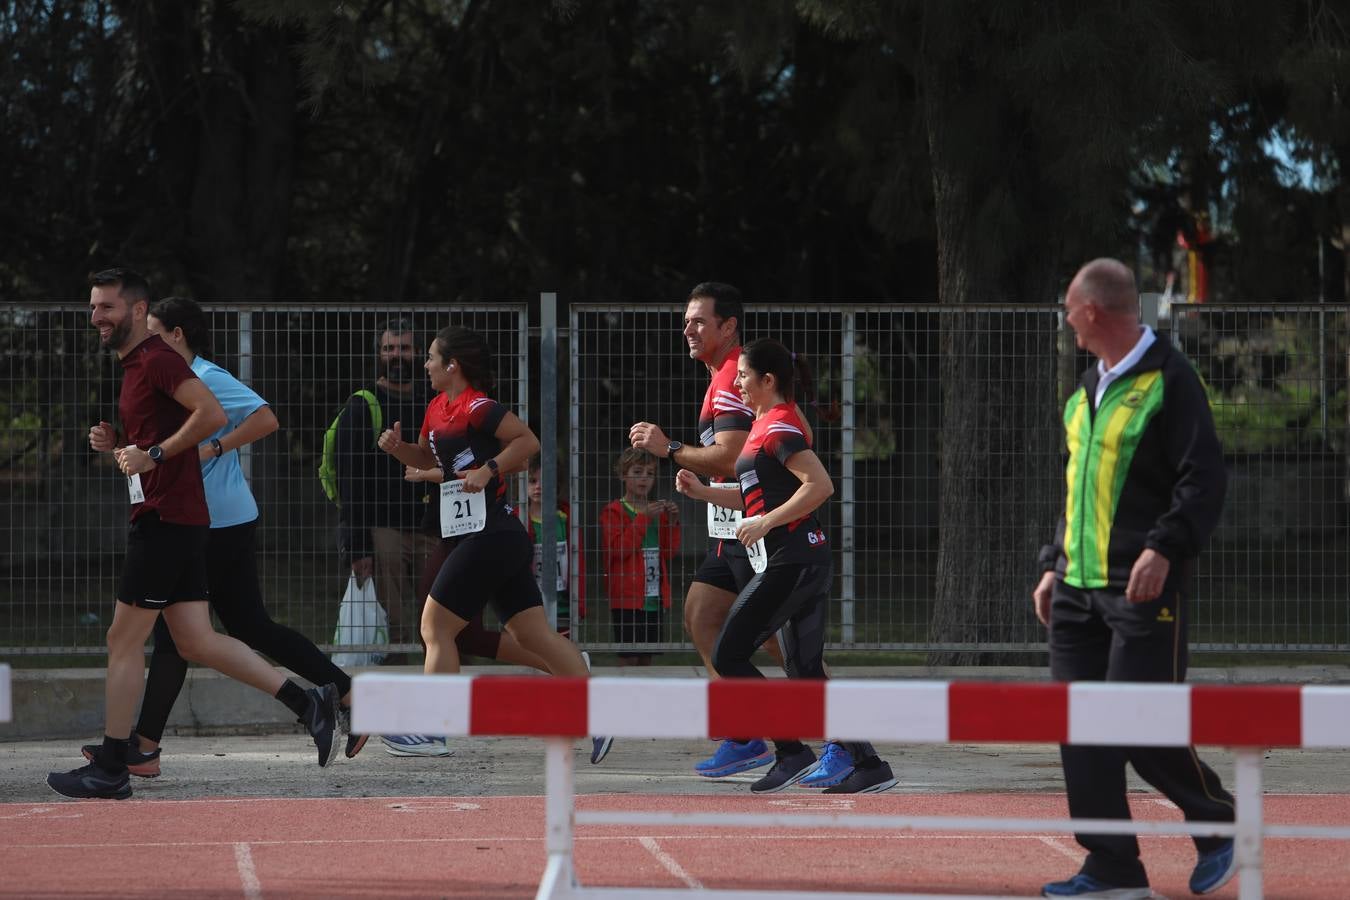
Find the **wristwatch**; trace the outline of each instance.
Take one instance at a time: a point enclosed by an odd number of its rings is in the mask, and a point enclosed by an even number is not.
[[[499,464],[495,458],[489,458],[484,465],[495,475],[499,474]]]
[[[147,454],[151,461],[157,465],[160,464],[163,458],[163,451],[161,446],[156,444],[151,446],[148,450]]]
[[[220,458],[223,454],[223,448],[219,438],[213,438],[209,441],[216,458]]]
[[[672,440],[667,444],[667,457],[674,460],[674,455],[676,452],[684,447],[683,442]]]

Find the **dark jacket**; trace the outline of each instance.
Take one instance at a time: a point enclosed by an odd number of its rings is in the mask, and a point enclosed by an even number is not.
[[[1165,338],[1157,338],[1137,364],[1108,386],[1099,409],[1093,407],[1100,376],[1095,363],[1085,372],[1081,384],[1065,406],[1064,421],[1069,452],[1066,507],[1053,544],[1043,547],[1039,559],[1043,571],[1053,568],[1066,583],[1079,588],[1125,588],[1134,563],[1146,547],[1163,554],[1175,569],[1197,556],[1219,522],[1227,481],[1222,453],[1204,387],[1193,367]]]
[[[362,397],[352,395],[339,422],[335,443],[336,479],[341,508],[337,539],[340,551],[347,561],[371,556],[374,550],[370,529],[377,527],[416,530],[423,514],[426,484],[405,482],[403,464],[377,447],[368,403]],[[372,389],[382,409],[383,430],[400,422],[403,441],[416,444],[427,403],[426,391],[418,388],[407,394],[390,392],[377,385]]]

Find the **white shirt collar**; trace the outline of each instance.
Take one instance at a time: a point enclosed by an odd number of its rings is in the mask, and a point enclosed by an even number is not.
[[[1136,365],[1156,339],[1156,335],[1152,328],[1147,325],[1142,325],[1140,335],[1133,348],[1121,359],[1108,370],[1100,359],[1097,364],[1099,379],[1093,406],[1099,407],[1106,388],[1115,380],[1131,368]]]

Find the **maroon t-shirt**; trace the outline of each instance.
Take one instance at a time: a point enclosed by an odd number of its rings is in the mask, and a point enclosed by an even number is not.
[[[189,411],[174,400],[173,394],[182,383],[196,377],[184,359],[157,335],[151,335],[120,360],[124,371],[118,406],[122,427],[128,442],[144,450],[161,443],[177,431],[189,416]],[[157,511],[162,521],[176,524],[209,526],[210,521],[196,448],[176,454],[140,475],[145,502],[131,505],[131,521],[152,510]]]

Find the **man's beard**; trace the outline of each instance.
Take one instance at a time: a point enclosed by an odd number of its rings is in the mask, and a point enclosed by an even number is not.
[[[413,366],[404,360],[392,360],[382,361],[381,368],[383,377],[392,384],[404,385],[410,383],[414,377]]]
[[[132,329],[132,323],[130,318],[128,317],[114,327],[107,339],[105,346],[114,352],[122,350],[129,340]]]

